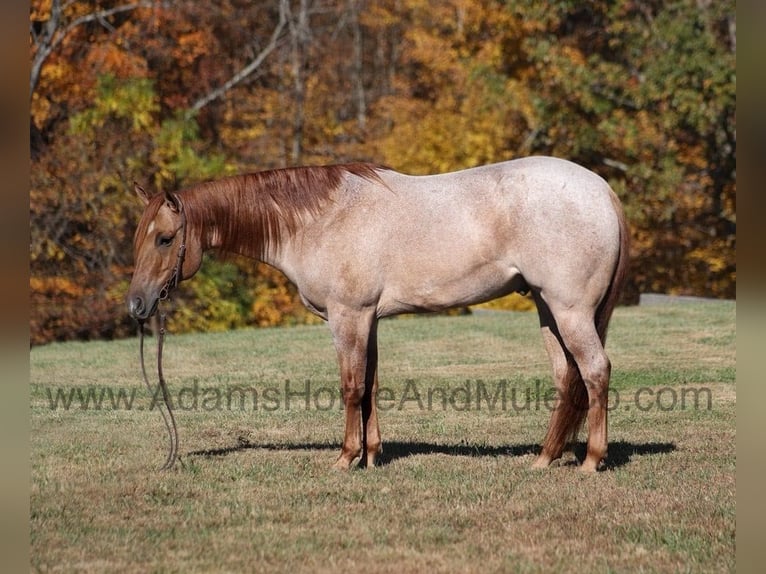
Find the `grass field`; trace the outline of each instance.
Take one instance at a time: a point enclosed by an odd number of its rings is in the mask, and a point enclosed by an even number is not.
[[[339,451],[343,422],[334,352],[325,326],[238,331],[220,334],[170,336],[166,342],[164,368],[176,406],[182,464],[170,472],[156,471],[165,458],[166,436],[159,412],[140,381],[136,341],[52,344],[31,349],[31,567],[33,571],[134,572],[270,571],[321,572],[363,569],[367,572],[535,572],[568,571],[721,572],[735,569],[735,303],[724,302],[616,309],[607,347],[613,363],[608,468],[594,476],[576,472],[582,442],[548,471],[529,469],[548,422],[549,373],[534,313],[487,313],[456,317],[420,317],[383,321],[379,332],[383,463],[379,468],[340,473],[329,470]]]

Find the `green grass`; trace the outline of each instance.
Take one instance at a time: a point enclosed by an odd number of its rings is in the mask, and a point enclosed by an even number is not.
[[[734,571],[735,495],[735,304],[723,302],[617,309],[606,345],[614,366],[608,469],[594,476],[581,475],[574,467],[582,442],[548,471],[530,470],[549,417],[544,398],[550,376],[534,313],[488,313],[457,317],[420,317],[383,321],[379,332],[381,385],[391,399],[380,403],[384,450],[382,467],[341,473],[330,471],[342,438],[343,416],[337,392],[338,374],[329,332],[322,326],[237,331],[218,334],[168,336],[163,367],[176,402],[183,464],[169,473],[156,471],[166,455],[163,424],[140,380],[136,340],[48,345],[31,349],[31,549],[33,571],[268,571],[313,572],[359,569],[376,572],[572,571]],[[73,399],[68,408],[50,406],[58,391]],[[284,397],[288,385],[291,392],[309,391],[308,409],[303,394]],[[110,401],[121,391],[125,400],[113,407]],[[78,391],[92,402],[82,409]],[[100,409],[92,401],[104,392]]]

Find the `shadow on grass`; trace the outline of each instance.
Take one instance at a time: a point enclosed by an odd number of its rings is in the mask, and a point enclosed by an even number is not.
[[[537,444],[528,444],[499,447],[464,443],[452,444],[443,444],[414,441],[393,441],[384,443],[384,449],[378,462],[382,467],[397,460],[413,456],[439,454],[463,457],[492,457],[507,456],[514,457],[539,454],[541,447]],[[229,454],[249,450],[269,450],[276,451],[323,450],[340,451],[340,445],[329,443],[257,443],[241,438],[237,445],[212,449],[206,449],[189,452],[188,456],[212,457],[225,456]],[[606,470],[624,466],[636,457],[670,453],[676,450],[675,444],[666,442],[636,443],[624,441],[616,441],[609,444],[609,453],[605,466]],[[584,459],[586,452],[586,443],[576,443],[572,449],[579,465]]]
[[[674,452],[677,448],[675,444],[670,442],[635,443],[623,441],[616,441],[609,444],[608,451],[608,457],[606,461],[606,468],[618,468],[630,462],[635,457],[647,456]],[[586,448],[584,442],[579,453],[577,449],[574,450],[579,456],[580,460],[584,460]]]

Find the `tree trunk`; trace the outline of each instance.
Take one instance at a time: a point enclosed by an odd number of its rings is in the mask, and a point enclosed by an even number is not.
[[[353,48],[352,78],[354,97],[356,108],[357,126],[362,136],[366,126],[366,100],[363,77],[363,39],[361,27],[359,21],[359,15],[360,5],[362,0],[349,0],[349,9],[351,20],[351,24]]]
[[[305,70],[306,52],[308,41],[308,0],[300,0],[299,12],[296,18],[291,19],[290,24],[292,55],[293,88],[294,108],[291,161],[294,165],[298,165],[302,162],[305,118]]]

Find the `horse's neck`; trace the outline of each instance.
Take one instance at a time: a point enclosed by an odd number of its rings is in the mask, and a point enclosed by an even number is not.
[[[241,193],[234,187],[222,190],[211,187],[204,187],[193,191],[194,200],[205,212],[205,216],[199,220],[201,241],[204,250],[219,250],[260,260],[275,266],[277,258],[283,238],[288,234],[281,220],[277,205],[261,204],[256,201],[242,201],[235,195]],[[262,194],[263,201],[268,201],[268,194]],[[253,190],[253,194],[258,194],[258,190]]]
[[[300,235],[303,227],[316,218],[327,217],[327,209],[334,210],[336,193],[348,186],[350,177],[356,181],[355,186],[368,186],[370,181],[379,181],[379,176],[372,166],[351,164],[347,166],[335,166],[276,170],[232,178],[199,188],[193,191],[206,215],[204,224],[207,228],[203,241],[211,248],[217,248],[262,260],[279,267],[281,255],[296,234]]]

